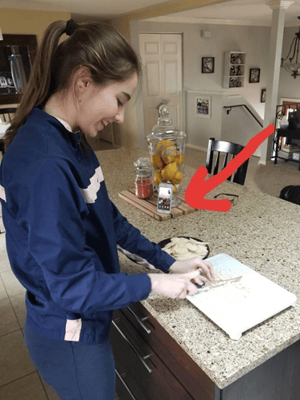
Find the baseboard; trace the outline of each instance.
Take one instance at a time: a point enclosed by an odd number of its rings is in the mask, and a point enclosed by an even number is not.
[[[191,148],[196,150],[205,152],[206,153],[207,151],[207,147],[202,147],[197,145],[191,144],[186,144],[186,147]]]
[[[271,160],[264,161],[266,160],[259,160],[258,164],[260,165],[264,165],[264,166],[273,164],[275,162]]]

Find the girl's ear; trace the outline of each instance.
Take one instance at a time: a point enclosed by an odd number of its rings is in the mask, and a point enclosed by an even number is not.
[[[80,91],[84,91],[88,86],[90,82],[90,80],[86,78],[83,78],[79,77],[76,82],[77,87],[79,90]]]
[[[90,72],[88,68],[86,67],[79,67],[74,74],[73,81],[76,88],[79,92],[83,92],[89,85],[92,81],[90,76]]]

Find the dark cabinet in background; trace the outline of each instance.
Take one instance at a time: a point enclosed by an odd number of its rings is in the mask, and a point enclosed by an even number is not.
[[[23,92],[29,79],[36,53],[37,47],[37,42],[36,35],[25,35],[3,34],[3,39],[0,43],[0,105],[19,103]]]

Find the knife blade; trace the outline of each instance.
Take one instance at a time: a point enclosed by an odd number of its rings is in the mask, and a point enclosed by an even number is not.
[[[209,290],[222,286],[226,285],[228,283],[238,282],[243,277],[242,275],[237,277],[223,280],[219,280],[215,281],[215,284],[212,284],[208,286],[205,286],[205,284],[198,288],[198,292],[201,292]]]

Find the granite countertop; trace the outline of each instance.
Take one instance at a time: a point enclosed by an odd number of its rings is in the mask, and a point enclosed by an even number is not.
[[[231,183],[226,181],[207,196],[209,198],[218,193],[225,192],[239,195],[237,202],[228,213],[211,212],[202,210],[167,221],[158,221],[132,206],[117,196],[119,192],[133,186],[134,178],[133,162],[139,157],[148,155],[145,151],[118,149],[98,152],[110,197],[128,220],[138,228],[146,237],[155,242],[177,235],[196,237],[210,243],[210,256],[222,253],[226,253],[282,287],[293,293],[300,299],[299,237],[300,231],[300,219],[299,206],[271,196],[253,192],[240,185]],[[300,339],[300,308],[299,303],[244,333],[239,341],[234,341],[187,300],[178,299],[174,300],[153,293],[141,303],[145,307],[221,390],[273,356]],[[128,273],[144,273],[145,269],[128,260],[125,256],[120,254],[121,270]],[[185,167],[184,187],[188,184],[195,171],[189,167]]]

